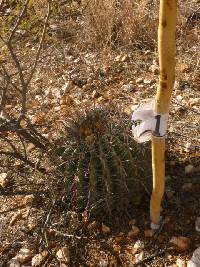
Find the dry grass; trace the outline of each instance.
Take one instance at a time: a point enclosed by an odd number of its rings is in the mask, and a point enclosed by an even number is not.
[[[150,48],[155,45],[156,35],[156,30],[158,22],[158,10],[157,1],[152,1],[151,4],[148,0],[138,1],[126,0],[122,1],[116,0],[91,0],[89,1],[83,1],[85,22],[84,27],[85,41],[91,46],[98,48],[125,46],[134,44],[140,47],[148,46]]]

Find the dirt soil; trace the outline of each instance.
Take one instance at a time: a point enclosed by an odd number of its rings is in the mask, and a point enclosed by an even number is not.
[[[200,216],[200,108],[199,21],[186,31],[178,36],[177,47],[176,81],[171,104],[169,124],[167,137],[166,166],[166,188],[162,206],[162,217],[160,230],[153,232],[150,228],[149,209],[150,191],[137,209],[131,210],[127,216],[113,216],[112,220],[108,218],[93,218],[84,213],[72,212],[62,205],[63,194],[62,187],[58,193],[51,189],[55,183],[54,168],[50,165],[47,155],[40,152],[31,144],[25,145],[31,159],[40,161],[47,170],[46,174],[34,170],[17,160],[1,158],[0,177],[7,176],[5,184],[0,183],[0,266],[44,266],[48,267],[59,266],[125,266],[129,267],[136,266],[186,266],[187,261],[191,258],[193,251],[200,246],[200,235],[195,228],[195,224]],[[156,47],[152,48],[122,47],[106,51],[102,51],[81,47],[80,42],[71,34],[68,39],[63,37],[59,22],[67,23],[61,11],[60,15],[51,19],[51,25],[57,25],[58,29],[50,34],[55,38],[50,39],[43,49],[42,56],[32,82],[28,100],[28,115],[32,122],[37,124],[39,131],[52,143],[56,140],[66,121],[76,112],[88,107],[114,105],[125,112],[131,117],[132,111],[141,103],[155,95],[158,79],[158,68]],[[28,59],[31,63],[31,55],[38,44],[24,38],[23,42]],[[77,27],[80,11],[77,4],[77,13],[73,10],[73,14],[70,18],[71,23]],[[21,248],[28,250],[23,254],[28,257],[20,263],[19,256]],[[17,103],[11,99],[7,109],[17,108]],[[199,3],[194,2],[193,11]]]

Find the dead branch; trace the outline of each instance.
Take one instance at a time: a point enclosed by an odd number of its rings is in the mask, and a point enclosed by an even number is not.
[[[12,45],[12,42],[16,31],[22,21],[28,5],[30,1],[31,0],[26,0],[26,1],[21,11],[8,39],[9,40],[5,40],[0,34],[0,38],[7,48],[9,52],[13,62],[17,70],[19,77],[21,88],[20,90],[12,81],[10,76],[3,65],[2,63],[1,65],[3,69],[4,73],[4,74],[7,80],[8,81],[14,86],[16,90],[21,92],[22,96],[22,105],[20,118],[24,118],[25,117],[26,109],[27,95],[28,91],[28,87],[30,83],[37,66],[38,62],[41,52],[47,29],[47,26],[50,15],[51,9],[51,0],[48,1],[47,12],[46,17],[44,23],[42,34],[37,51],[33,65],[33,66],[30,72],[29,78],[26,80],[24,76],[23,70],[19,59]]]
[[[40,190],[35,191],[37,190],[28,190],[30,191],[26,190],[25,191],[19,190],[21,191],[13,191],[15,192],[11,191],[13,192],[8,191],[4,191],[0,192],[0,196],[5,196],[9,197],[18,196],[35,195],[48,195],[49,193],[49,191],[48,190],[44,191]]]
[[[12,30],[9,38],[7,42],[7,44],[11,43],[13,37],[16,31],[22,20],[27,9],[28,3],[29,5],[30,0],[26,0],[26,1],[22,10],[18,17],[18,18]]]
[[[50,16],[51,8],[51,1],[48,1],[47,13],[46,16],[43,28],[42,36],[41,37],[37,51],[35,59],[32,70],[31,71],[30,75],[27,81],[27,85],[28,84],[30,83],[37,66],[41,51],[43,42],[44,42],[44,39],[46,34],[48,21]]]
[[[42,173],[46,173],[46,170],[44,168],[37,166],[37,164],[31,161],[25,157],[23,156],[18,152],[2,151],[0,151],[0,155],[4,155],[10,157],[20,160],[34,169],[37,170]]]
[[[33,132],[31,132],[31,130],[24,128],[21,127],[19,122],[14,119],[13,120],[5,121],[4,119],[4,123],[1,123],[0,126],[0,132],[15,132],[21,136],[27,141],[34,144],[37,147],[45,151],[47,148],[46,144],[43,144],[40,140],[36,135],[36,130]],[[40,136],[39,133],[38,136]],[[44,139],[43,140],[44,142]]]

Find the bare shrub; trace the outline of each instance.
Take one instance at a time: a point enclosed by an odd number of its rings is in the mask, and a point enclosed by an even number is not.
[[[1,28],[0,35],[0,46],[2,50],[2,54],[0,58],[0,143],[0,155],[10,157],[21,161],[33,168],[36,167],[35,163],[30,160],[29,159],[26,152],[26,145],[30,143],[45,152],[46,148],[43,142],[49,142],[36,129],[36,127],[31,123],[28,114],[28,99],[31,85],[31,81],[36,70],[40,56],[41,55],[51,10],[51,0],[49,0],[46,6],[46,12],[40,37],[36,51],[32,56],[32,61],[30,65],[30,60],[26,54],[27,50],[21,45],[25,44],[25,39],[28,35],[28,29],[23,25],[27,25],[30,0],[26,0],[22,5],[14,5],[12,9],[9,10],[9,19],[8,21],[7,16],[0,18],[0,22],[5,26]],[[1,6],[3,12],[5,12],[7,6],[5,2],[5,6]],[[36,168],[43,171],[40,167]],[[10,21],[10,24],[6,23]]]
[[[84,19],[85,22],[84,27],[84,31],[86,43],[94,47],[115,47],[119,45],[133,45],[140,46],[142,49],[143,46],[151,48],[154,46],[157,34],[158,14],[158,8],[157,1],[151,1],[145,0],[141,1],[123,0],[125,1],[115,0],[92,0],[88,1],[83,1]]]
[[[92,0],[90,1],[83,1],[83,5],[87,5],[85,7],[84,15],[85,13],[85,29],[86,39],[91,45],[95,45],[99,43],[100,46],[110,46],[112,41],[113,28],[115,24],[116,20],[115,16],[116,16],[115,0],[106,1],[102,0]]]

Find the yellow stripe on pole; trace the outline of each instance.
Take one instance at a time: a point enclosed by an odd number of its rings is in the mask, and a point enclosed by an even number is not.
[[[160,114],[167,114],[169,111],[169,105],[174,83],[175,77],[175,45],[176,47],[175,38],[176,27],[177,7],[177,0],[160,0],[159,28],[158,31],[158,46],[159,58],[160,74],[158,87],[156,96],[154,109],[155,113]],[[161,203],[164,191],[165,167],[165,138],[158,137],[153,134],[152,139],[152,158],[153,180],[153,187],[150,206],[150,213],[151,219],[153,224],[159,225],[160,219],[160,215]]]

